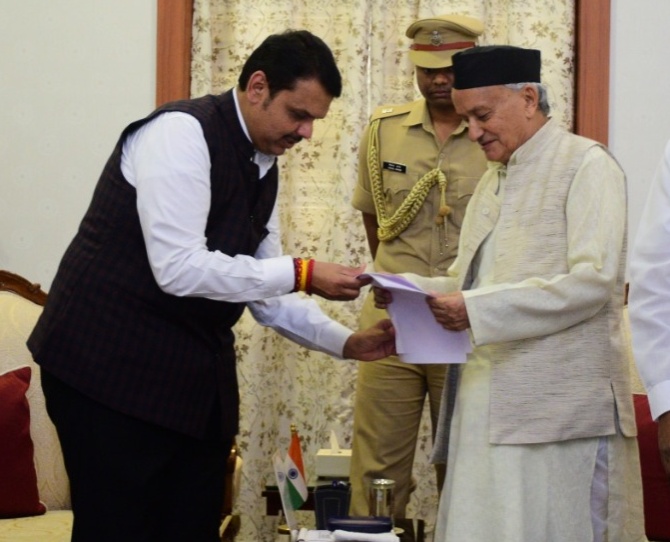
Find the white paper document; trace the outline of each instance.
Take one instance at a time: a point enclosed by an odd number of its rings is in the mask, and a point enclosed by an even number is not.
[[[464,363],[468,354],[472,349],[467,331],[451,331],[444,328],[436,321],[426,301],[428,293],[401,276],[383,273],[365,273],[361,277],[371,277],[373,285],[392,291],[393,302],[388,305],[387,310],[396,330],[396,349],[401,360],[408,363],[420,364],[429,363]]]
[[[302,528],[304,529],[300,529],[297,539],[297,542],[333,542],[333,537],[330,531],[324,530],[309,530]]]
[[[366,542],[400,542],[400,538],[392,532],[386,533],[360,533],[337,530],[332,532],[325,530],[308,530],[303,528],[298,531],[296,535],[291,537],[292,542],[338,542],[343,541]]]

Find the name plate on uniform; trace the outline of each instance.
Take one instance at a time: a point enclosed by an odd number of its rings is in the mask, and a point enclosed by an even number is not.
[[[403,164],[401,164],[385,161],[383,163],[383,169],[385,169],[391,171],[403,173],[406,173],[406,166]]]

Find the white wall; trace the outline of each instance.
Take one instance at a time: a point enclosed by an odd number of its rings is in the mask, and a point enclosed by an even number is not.
[[[609,146],[627,174],[629,199],[629,247],[632,246],[651,179],[660,160],[665,143],[670,139],[670,57],[668,51],[670,44],[670,0],[612,0],[612,21]]]
[[[18,273],[49,288],[61,256],[73,236],[87,206],[99,174],[121,130],[126,124],[153,110],[155,101],[156,43],[156,0],[0,0],[0,186],[0,268]]]

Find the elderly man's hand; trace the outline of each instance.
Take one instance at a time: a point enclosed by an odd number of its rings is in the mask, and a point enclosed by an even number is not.
[[[454,331],[461,331],[469,328],[470,324],[465,303],[464,298],[461,292],[454,292],[446,294],[435,294],[430,296],[427,300],[429,306],[435,317],[436,321],[446,329]]]
[[[371,281],[356,278],[365,270],[365,264],[357,268],[353,268],[334,263],[315,261],[313,267],[311,285],[311,290],[313,294],[318,295],[326,299],[344,301],[356,299],[358,297],[361,288]]]
[[[380,321],[373,326],[367,329],[352,334],[346,341],[343,351],[343,357],[365,361],[371,361],[387,357],[396,354],[395,345],[395,331],[391,322],[388,318]]]

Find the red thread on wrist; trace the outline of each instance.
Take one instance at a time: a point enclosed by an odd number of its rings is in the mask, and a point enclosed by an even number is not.
[[[300,288],[300,282],[302,271],[303,260],[299,258],[293,258],[294,270],[294,287],[292,292],[298,292]]]
[[[308,261],[307,274],[306,292],[308,295],[312,295],[312,281],[313,271],[315,263],[315,259],[311,259]]]

